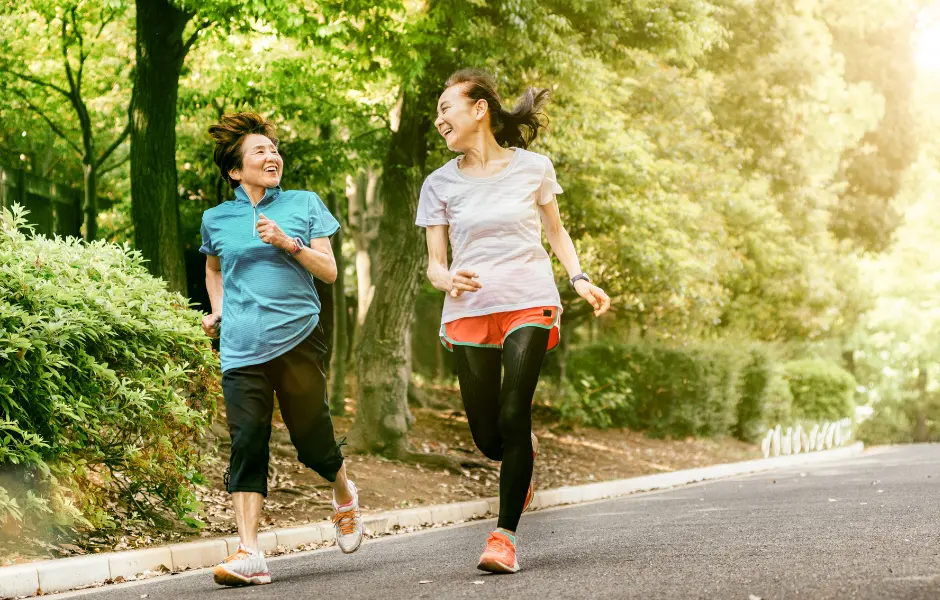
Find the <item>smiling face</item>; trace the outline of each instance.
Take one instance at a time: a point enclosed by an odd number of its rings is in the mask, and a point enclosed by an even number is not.
[[[283,168],[283,161],[274,142],[266,136],[259,134],[248,134],[242,142],[242,164],[241,168],[232,169],[229,173],[230,177],[244,186],[264,188],[272,188],[279,185]]]
[[[465,95],[465,84],[458,84],[447,88],[440,97],[438,104],[438,116],[435,122],[435,126],[446,142],[448,149],[457,152],[465,152],[472,144],[474,134],[479,132],[483,128],[489,126],[487,102],[483,99],[475,101]]]

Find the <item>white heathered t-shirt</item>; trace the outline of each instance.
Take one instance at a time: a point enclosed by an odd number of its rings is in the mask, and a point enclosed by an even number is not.
[[[449,270],[468,269],[478,273],[482,288],[475,292],[466,292],[456,298],[446,294],[441,323],[446,323],[462,318],[543,306],[555,306],[561,311],[561,304],[549,256],[542,244],[539,206],[551,202],[555,194],[562,194],[551,159],[517,147],[510,164],[498,174],[484,178],[471,177],[459,171],[456,157],[428,176],[421,189],[416,222],[417,226],[448,225],[453,262]]]

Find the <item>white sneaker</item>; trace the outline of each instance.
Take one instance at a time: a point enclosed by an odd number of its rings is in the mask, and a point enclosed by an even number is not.
[[[239,544],[237,551],[226,559],[214,569],[214,579],[217,584],[227,586],[239,586],[267,584],[271,583],[271,577],[262,552],[251,551],[243,545]]]
[[[337,505],[334,494],[333,504],[335,512],[332,521],[334,525],[337,544],[342,552],[349,554],[355,552],[361,544],[364,532],[363,520],[359,509],[358,492],[356,487],[351,480],[348,480],[349,489],[353,496],[352,502],[341,507]]]

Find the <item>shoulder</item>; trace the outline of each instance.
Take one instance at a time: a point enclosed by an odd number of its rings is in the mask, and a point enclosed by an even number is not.
[[[427,176],[422,187],[431,189],[435,191],[458,180],[456,173],[457,158],[454,158],[432,172]]]
[[[520,160],[525,163],[545,168],[545,166],[552,165],[552,161],[548,156],[521,148],[517,148],[516,151],[522,153],[520,156]]]
[[[204,223],[211,223],[221,217],[225,216],[230,210],[234,203],[231,201],[226,201],[216,206],[208,209],[203,212],[202,219]]]
[[[306,190],[285,190],[281,192],[281,198],[291,202],[295,202],[303,204],[315,202],[322,202],[318,194],[312,191]]]

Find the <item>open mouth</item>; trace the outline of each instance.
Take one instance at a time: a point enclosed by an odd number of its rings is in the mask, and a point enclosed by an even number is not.
[[[447,137],[454,130],[450,127],[445,127],[445,128],[441,130],[441,134],[443,137]]]
[[[277,167],[272,165],[273,166],[266,167],[264,170],[265,173],[277,174],[278,173],[278,169]]]

